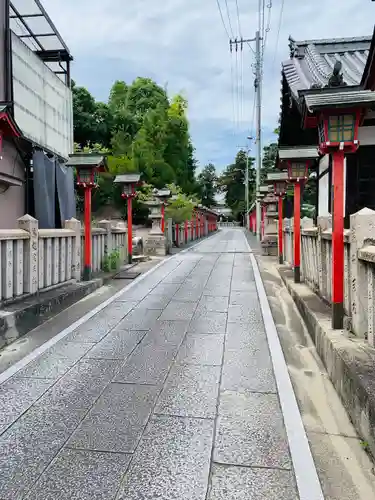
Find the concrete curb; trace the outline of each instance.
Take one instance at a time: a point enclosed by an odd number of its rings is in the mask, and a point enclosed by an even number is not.
[[[1,311],[0,318],[0,348],[14,341],[83,298],[101,287],[105,281],[102,277],[85,282],[73,282],[39,294],[38,296],[32,296],[21,301],[12,304],[6,307]]]
[[[371,454],[375,457],[375,349],[369,346],[364,340],[352,337],[341,330],[332,330],[331,323],[330,308],[322,302],[316,294],[309,289],[306,284],[294,284],[292,271],[285,267],[279,267],[279,273],[281,278],[297,306],[302,316],[319,355],[325,366],[329,376],[346,409],[357,432],[367,444]]]

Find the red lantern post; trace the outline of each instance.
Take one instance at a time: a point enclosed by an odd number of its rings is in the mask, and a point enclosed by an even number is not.
[[[83,279],[87,281],[91,279],[92,271],[92,251],[91,208],[92,190],[98,187],[97,180],[98,172],[102,172],[106,170],[106,161],[104,156],[94,153],[77,153],[69,156],[69,160],[65,165],[76,168],[77,180],[77,186],[84,190],[84,229],[85,233],[84,246],[84,260]]]
[[[301,247],[301,187],[308,178],[308,170],[309,160],[302,161],[292,160],[288,162],[288,181],[294,184],[294,279],[295,283],[300,283]]]
[[[168,203],[167,199],[171,197],[171,191],[168,189],[161,189],[155,191],[155,196],[162,202],[161,207],[161,221],[160,225],[161,229],[164,235],[165,229],[165,208]]]
[[[274,188],[274,193],[278,198],[278,247],[279,263],[283,265],[283,199],[285,195],[286,191],[287,184],[288,174],[287,172],[277,172],[275,173],[269,173],[267,177],[267,182],[273,184]]]
[[[266,207],[263,203],[262,205],[261,222],[261,239],[263,240],[265,228],[265,217]]]
[[[333,109],[331,110],[326,110],[319,116],[319,149],[322,154],[331,154],[333,161],[333,223],[332,246],[332,329],[342,329],[344,320],[344,214],[344,168],[345,154],[355,152],[358,148],[359,144],[358,137],[358,131],[361,112],[359,109],[354,109],[344,110]]]
[[[127,200],[127,213],[128,247],[128,263],[131,264],[132,262],[132,201],[136,196],[136,187],[139,183],[140,179],[140,174],[134,174],[125,174],[116,176],[114,182],[122,185],[123,191],[121,195],[122,198]]]
[[[188,242],[188,220],[186,220],[184,224],[184,234],[185,244],[189,243]]]

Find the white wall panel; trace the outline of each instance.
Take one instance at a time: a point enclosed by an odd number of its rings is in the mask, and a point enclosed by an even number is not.
[[[25,136],[36,144],[49,150],[65,158],[73,151],[73,125],[72,94],[70,89],[44,64],[42,60],[27,47],[16,35],[12,34],[13,89],[14,95],[14,108],[15,120]]]

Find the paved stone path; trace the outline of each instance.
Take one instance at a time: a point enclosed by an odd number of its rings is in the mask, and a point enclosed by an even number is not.
[[[263,500],[298,500],[290,454],[247,244],[242,230],[224,230],[192,249],[166,261],[96,314],[0,385],[0,499],[57,500]]]

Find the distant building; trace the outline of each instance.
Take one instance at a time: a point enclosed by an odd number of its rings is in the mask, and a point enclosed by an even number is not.
[[[325,106],[339,109],[349,107],[361,109],[362,117],[359,128],[359,148],[355,153],[347,155],[345,159],[345,205],[346,225],[349,225],[349,215],[364,207],[375,209],[375,110],[375,94],[370,91],[374,89],[375,80],[374,53],[375,38],[370,36],[363,37],[296,41],[290,38],[290,58],[282,64],[282,103],[279,142],[279,147],[318,147],[318,130],[315,111]],[[331,213],[332,195],[332,159],[330,154],[318,157],[313,165],[318,185],[316,204],[316,215],[327,215]],[[342,63],[338,73],[334,71],[336,63]]]
[[[73,128],[72,95],[70,87],[70,63],[72,59],[69,50],[39,0],[1,0],[0,5],[0,192],[0,228],[14,228],[18,218],[27,212],[38,218],[42,228],[60,226],[61,220],[72,213],[72,171],[64,170],[63,163],[73,151]]]

